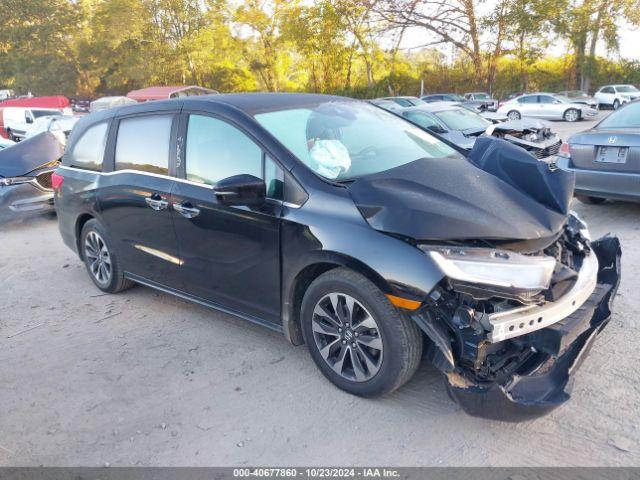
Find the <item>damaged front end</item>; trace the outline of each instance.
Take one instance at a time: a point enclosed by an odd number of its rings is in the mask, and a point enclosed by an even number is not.
[[[10,218],[16,214],[53,211],[54,207],[51,179],[53,173],[59,164],[59,160],[63,155],[64,147],[52,133],[45,132],[0,151],[0,221]]]
[[[475,416],[510,421],[520,421],[543,415],[568,400],[572,375],[590,348],[594,339],[610,319],[612,302],[620,280],[620,246],[617,237],[606,237],[590,243],[585,225],[576,217],[571,215],[563,232],[555,241],[538,252],[527,251],[530,245],[512,245],[509,250],[459,246],[442,248],[426,244],[421,246],[441,267],[447,276],[431,293],[425,305],[411,315],[432,340],[427,356],[446,377],[449,394],[468,413]],[[490,253],[483,259],[478,250]]]
[[[551,125],[547,122],[541,120],[531,119],[523,119],[499,123],[489,126],[485,132],[487,135],[502,139],[521,147],[527,151],[537,159],[544,159],[555,156],[558,152],[562,143],[558,135],[551,131]]]

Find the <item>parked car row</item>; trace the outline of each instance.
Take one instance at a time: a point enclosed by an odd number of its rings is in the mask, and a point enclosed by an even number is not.
[[[500,113],[485,112],[481,113],[471,106],[450,101],[441,101],[416,105],[408,107],[400,107],[397,103],[386,99],[370,101],[375,105],[388,110],[407,119],[418,126],[431,132],[462,149],[470,151],[474,146],[478,136],[492,136],[500,138],[523,148],[533,155],[536,159],[546,159],[554,157],[558,152],[562,143],[560,138],[551,131],[551,125],[541,120],[530,118],[519,120],[509,121],[507,116]]]

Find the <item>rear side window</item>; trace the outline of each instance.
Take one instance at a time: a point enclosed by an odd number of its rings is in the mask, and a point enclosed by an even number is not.
[[[75,144],[71,153],[69,165],[73,167],[96,171],[102,171],[102,166],[107,136],[108,127],[108,123],[100,123],[88,128],[81,136]]]
[[[168,175],[169,157],[169,148],[173,115],[151,115],[142,117],[127,118],[120,120],[116,144],[115,159],[115,170],[123,170],[127,169],[159,174]]]
[[[532,96],[528,96],[522,97],[519,99],[518,98],[518,103],[530,104],[531,103],[537,103],[537,96],[533,95]]]
[[[186,178],[191,181],[212,185],[219,181],[228,177],[240,174],[250,174],[262,179],[262,150],[245,134],[233,126],[221,120],[207,116],[195,115],[190,115],[188,126],[186,146]]]

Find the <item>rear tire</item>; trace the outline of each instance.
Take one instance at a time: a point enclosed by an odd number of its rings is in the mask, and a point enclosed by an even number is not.
[[[607,200],[604,198],[597,197],[582,195],[576,195],[576,198],[583,203],[587,204],[591,204],[595,205],[604,203]]]
[[[512,110],[513,111],[509,111],[507,115],[508,119],[512,121],[519,120],[521,119],[521,115],[518,111]]]
[[[380,289],[359,273],[343,268],[336,268],[323,274],[311,283],[304,296],[301,311],[301,324],[304,338],[312,358],[325,377],[341,389],[352,394],[364,397],[376,397],[396,390],[412,377],[419,365],[422,354],[423,340],[421,332],[415,323],[392,305]]]
[[[96,286],[101,290],[108,293],[117,293],[133,286],[133,282],[125,278],[122,267],[119,262],[111,241],[106,229],[95,219],[91,219],[85,223],[82,229],[80,239],[80,248],[82,253],[82,257],[90,277]]]

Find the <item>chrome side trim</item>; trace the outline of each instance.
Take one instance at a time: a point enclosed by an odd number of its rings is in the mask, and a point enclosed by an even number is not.
[[[104,176],[109,176],[127,173],[154,177],[159,178],[167,179],[212,190],[215,188],[211,185],[205,184],[175,177],[148,172],[139,171],[137,170],[127,169],[110,172],[100,172],[62,165],[57,168],[68,170],[94,174]],[[287,202],[282,202],[281,200],[273,199],[268,197],[267,200],[278,202],[287,207],[296,209],[301,207],[302,205],[295,204]]]
[[[584,260],[575,285],[559,300],[539,306],[521,307],[489,315],[489,322],[491,326],[491,330],[488,335],[488,340],[493,343],[499,342],[507,339],[527,334],[547,327],[567,317],[580,308],[594,291],[597,283],[597,277],[599,265],[596,255],[591,252]]]
[[[100,172],[68,166],[60,166],[57,168],[73,171],[88,173],[103,176],[110,176],[122,174],[134,174],[171,180],[213,190],[213,186],[176,177],[149,172],[139,171],[140,170],[126,169],[109,172]]]

